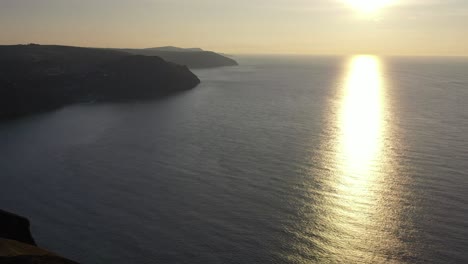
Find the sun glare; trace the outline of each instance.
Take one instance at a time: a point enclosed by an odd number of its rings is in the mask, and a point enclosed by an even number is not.
[[[368,13],[376,11],[388,5],[391,1],[392,0],[346,0],[349,4],[359,11]]]
[[[374,56],[357,56],[352,59],[350,66],[350,70],[346,86],[341,123],[343,135],[342,142],[343,144],[341,153],[345,156],[349,166],[348,170],[356,169],[362,174],[366,171],[378,152],[382,127],[381,126],[381,95],[382,83],[379,58]]]

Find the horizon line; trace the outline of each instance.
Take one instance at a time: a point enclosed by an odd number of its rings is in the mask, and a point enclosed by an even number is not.
[[[468,59],[468,54],[414,54],[400,53],[402,54],[394,53],[372,53],[366,52],[344,53],[311,53],[307,52],[303,53],[299,52],[254,52],[233,52],[214,50],[206,49],[202,47],[194,46],[188,47],[188,48],[171,44],[173,45],[163,45],[159,46],[157,45],[142,47],[112,47],[108,46],[104,47],[92,46],[85,46],[65,44],[52,44],[48,43],[44,44],[33,42],[27,43],[5,44],[0,43],[0,46],[30,45],[33,44],[45,46],[58,46],[79,47],[84,48],[107,49],[145,49],[150,48],[173,47],[186,49],[195,48],[200,48],[204,51],[210,51],[223,54],[229,56],[229,55],[236,56],[320,56],[329,57],[365,55],[369,55],[383,57],[467,57]]]

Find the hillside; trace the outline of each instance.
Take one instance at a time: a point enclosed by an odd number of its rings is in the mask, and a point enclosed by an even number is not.
[[[190,68],[210,68],[228,66],[235,66],[239,64],[236,61],[232,59],[214,52],[209,51],[205,51],[201,49],[197,48],[184,49],[182,48],[172,47],[167,47],[154,48],[142,49],[125,49],[119,50],[138,55],[154,56],[158,56],[164,59],[164,60],[183,65],[185,65]]]
[[[192,88],[199,84],[199,80],[187,67],[167,62],[159,57],[136,55],[121,51],[61,46],[47,46],[31,44],[31,45],[0,46],[0,118],[9,118],[31,113],[53,109],[72,103],[95,101],[117,101],[149,99]]]

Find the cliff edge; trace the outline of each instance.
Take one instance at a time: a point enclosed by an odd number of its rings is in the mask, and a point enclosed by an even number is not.
[[[31,234],[30,229],[30,224],[28,219],[24,217],[1,210],[0,211],[0,263],[13,264],[74,264],[78,264],[76,262],[69,260],[51,252],[38,247]]]

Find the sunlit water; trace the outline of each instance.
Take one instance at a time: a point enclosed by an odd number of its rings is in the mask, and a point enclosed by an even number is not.
[[[449,58],[381,58],[373,56],[348,57],[239,57],[242,66],[196,71],[203,82],[197,89],[156,101],[124,104],[93,104],[72,106],[57,111],[0,124],[0,207],[28,216],[36,239],[42,246],[84,263],[468,263],[468,86],[468,60]]]

